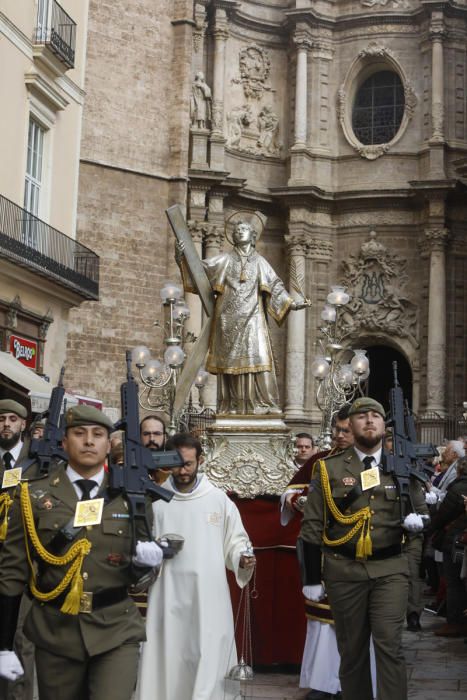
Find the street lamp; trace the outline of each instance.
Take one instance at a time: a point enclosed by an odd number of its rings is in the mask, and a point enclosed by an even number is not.
[[[363,395],[363,385],[370,373],[368,357],[365,350],[344,347],[343,341],[348,335],[341,323],[342,309],[350,302],[350,296],[346,291],[346,287],[336,285],[331,287],[331,291],[327,297],[327,301],[321,313],[323,324],[319,329],[318,343],[321,349],[311,364],[311,372],[318,384],[316,394],[316,401],[322,413],[322,417],[319,438],[319,444],[322,449],[331,449],[331,427],[333,418],[343,404],[353,401],[357,394]],[[354,354],[349,362],[344,362],[344,357],[349,351]]]
[[[163,322],[156,321],[154,325],[163,329],[164,333],[163,341],[165,348],[162,361],[151,356],[151,351],[144,345],[136,346],[132,352],[132,360],[138,369],[143,388],[139,396],[139,403],[143,409],[165,411],[169,416],[168,434],[172,435],[177,431],[179,416],[174,414],[174,404],[178,379],[186,357],[184,349],[186,343],[193,342],[196,338],[192,333],[186,331],[185,325],[190,316],[190,311],[183,298],[183,290],[179,285],[168,280],[163,285],[160,293],[163,311]],[[205,370],[200,370],[195,384],[198,390],[202,389],[208,380],[209,374],[204,371],[205,376],[200,374]]]

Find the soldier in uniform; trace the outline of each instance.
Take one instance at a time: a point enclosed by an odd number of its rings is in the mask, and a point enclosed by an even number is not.
[[[353,402],[349,412],[350,423],[354,437],[354,446],[319,462],[314,489],[310,491],[305,508],[301,536],[305,543],[307,571],[305,596],[318,602],[324,595],[323,580],[333,613],[339,651],[341,656],[340,677],[344,700],[372,700],[369,647],[372,635],[375,649],[378,700],[404,700],[407,696],[406,668],[401,648],[402,629],[407,606],[408,574],[407,556],[403,551],[404,532],[422,531],[424,524],[422,517],[415,513],[408,514],[402,522],[398,484],[394,477],[381,469],[385,411],[381,404],[366,396]],[[412,500],[416,510],[425,506],[424,489],[417,484],[412,484]]]
[[[24,627],[25,635],[36,645],[36,663],[40,700],[81,700],[110,697],[114,700],[129,700],[135,686],[140,642],[145,639],[144,622],[127,593],[128,584],[162,561],[162,549],[154,542],[149,542],[144,524],[136,523],[136,555],[134,549],[128,504],[122,495],[109,492],[104,464],[109,448],[109,435],[113,427],[107,416],[92,406],[77,406],[67,410],[63,446],[68,456],[68,463],[56,467],[46,477],[20,484],[20,505],[12,510],[8,535],[0,556],[0,676],[11,679],[21,674],[21,665],[12,649],[18,606],[27,581],[33,602]],[[148,503],[148,517],[153,513]]]
[[[28,412],[25,406],[12,399],[2,399],[0,405],[0,548],[7,535],[9,509],[14,499],[16,480],[9,481],[5,473],[15,469],[19,468],[28,455],[30,441],[25,435]],[[25,672],[21,678],[15,681],[10,681],[0,678],[0,700],[32,700],[33,696],[34,666],[34,646],[22,635],[22,627],[25,615],[29,607],[29,600],[24,596],[21,605],[17,631],[15,639],[15,651],[20,659]],[[32,470],[30,475],[36,475]]]
[[[27,456],[30,442],[22,437],[26,427],[26,421],[28,413],[27,409],[20,403],[12,399],[4,399],[0,401],[0,479],[3,480],[4,471],[15,467]]]

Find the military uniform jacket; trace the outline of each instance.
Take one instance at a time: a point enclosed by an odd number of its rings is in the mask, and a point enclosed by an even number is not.
[[[346,555],[342,553],[343,548],[327,546],[323,544],[323,530],[325,524],[328,540],[337,540],[349,532],[351,526],[338,523],[330,514],[326,506],[321,481],[321,469],[318,463],[315,472],[315,478],[310,488],[302,524],[301,537],[306,541],[322,547],[323,555],[323,579],[344,580],[364,580],[399,573],[408,573],[407,557],[402,553],[382,559],[357,560],[348,554],[348,550],[355,550],[360,533],[358,533],[345,545]],[[384,474],[380,469],[380,485],[364,491],[342,513],[347,516],[366,506],[371,509],[370,534],[374,553],[392,546],[396,549],[403,542],[404,532],[401,526],[400,500],[398,487],[395,479],[392,475]],[[353,448],[349,447],[342,452],[325,460],[332,496],[337,505],[357,484],[362,484],[360,475],[364,468]],[[415,481],[411,486],[411,495],[417,512],[424,513],[426,508],[423,486]]]
[[[17,467],[21,466],[21,464],[28,456],[30,444],[29,438],[25,438],[19,455],[14,466]],[[3,481],[3,477],[5,470],[2,457],[0,459],[0,488]]]
[[[34,600],[24,628],[26,636],[37,646],[57,655],[79,660],[102,653],[128,642],[145,641],[144,621],[129,597],[120,602],[85,613],[74,615],[62,613],[59,605]],[[91,551],[85,556],[82,568],[84,591],[96,594],[127,586],[139,576],[147,570],[132,566],[132,540],[128,506],[121,494],[111,498],[107,492],[107,475],[98,496],[106,498],[100,525],[84,527],[74,541],[84,537],[92,543]],[[37,533],[44,547],[48,549],[59,531],[73,519],[78,498],[65,472],[65,466],[55,468],[48,476],[29,483],[30,497]],[[16,596],[22,593],[30,575],[24,544],[23,518],[19,506],[12,509],[7,539],[0,554],[0,595]],[[38,569],[37,586],[41,592],[51,591],[62,579],[67,567],[52,566],[41,561],[34,561]],[[149,539],[141,525],[136,537],[141,540]],[[66,545],[55,554],[62,555],[70,545]],[[149,504],[148,511],[152,521],[152,511]]]

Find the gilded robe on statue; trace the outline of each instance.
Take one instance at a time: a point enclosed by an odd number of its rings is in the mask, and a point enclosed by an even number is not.
[[[218,388],[218,412],[223,413],[251,414],[256,413],[280,413],[272,350],[267,317],[269,313],[280,325],[286,317],[294,302],[270,264],[253,247],[247,255],[235,249],[203,261],[204,268],[216,295],[215,310],[212,322],[206,368],[209,372],[219,375]],[[186,291],[195,291],[187,282],[187,270],[183,264],[182,269]]]

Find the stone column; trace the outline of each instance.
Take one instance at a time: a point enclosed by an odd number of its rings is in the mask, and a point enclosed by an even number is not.
[[[294,147],[304,147],[307,142],[307,117],[308,101],[307,97],[308,75],[308,51],[311,47],[311,42],[300,34],[294,38],[294,42],[297,48],[296,61],[295,111],[295,118],[294,122],[295,126],[294,143]]]
[[[432,131],[429,143],[430,150],[429,155],[430,179],[442,179],[446,178],[445,165],[445,142],[444,119],[445,112],[444,97],[444,62],[443,41],[446,35],[443,16],[442,12],[433,12],[431,16],[430,35],[432,43],[432,102],[431,106],[432,122]]]
[[[427,399],[426,410],[435,411],[444,416],[446,411],[445,398],[446,359],[446,284],[445,251],[448,234],[448,229],[441,227],[430,227],[425,230],[425,240],[430,254],[429,297],[427,357],[427,377],[426,381]]]
[[[446,34],[444,27],[443,12],[433,12],[431,17],[430,36],[432,43],[432,141],[444,141],[444,67],[443,44]]]
[[[286,369],[285,404],[285,412],[287,420],[304,418],[305,366],[305,339],[306,317],[307,309],[296,311],[291,311],[288,316],[287,327]],[[304,235],[288,234],[285,238],[288,250],[289,260],[289,290],[294,299],[301,301],[306,293],[306,270],[305,261],[306,245]],[[292,281],[295,277],[303,291],[303,295],[293,289]]]
[[[224,170],[224,148],[225,140],[223,135],[224,123],[224,96],[225,74],[225,60],[226,42],[228,37],[227,20],[227,15],[224,9],[216,8],[215,13],[215,20],[213,33],[214,39],[213,93],[212,112],[212,129],[211,144],[210,165],[213,170]]]
[[[309,368],[315,356],[319,351],[317,340],[318,329],[322,326],[321,313],[325,303],[327,295],[330,290],[330,284],[336,282],[335,278],[331,277],[331,266],[334,254],[334,247],[331,241],[331,233],[319,230],[314,226],[310,236],[307,240],[307,257],[308,294],[313,306],[308,311],[308,325],[306,355],[305,390],[305,414],[312,424],[313,435],[318,435],[321,423],[322,415],[316,401],[317,384]]]
[[[195,26],[193,30],[193,74],[199,71],[205,72],[204,55],[204,41],[207,24],[206,19],[206,8],[201,3],[195,3],[194,16]]]

